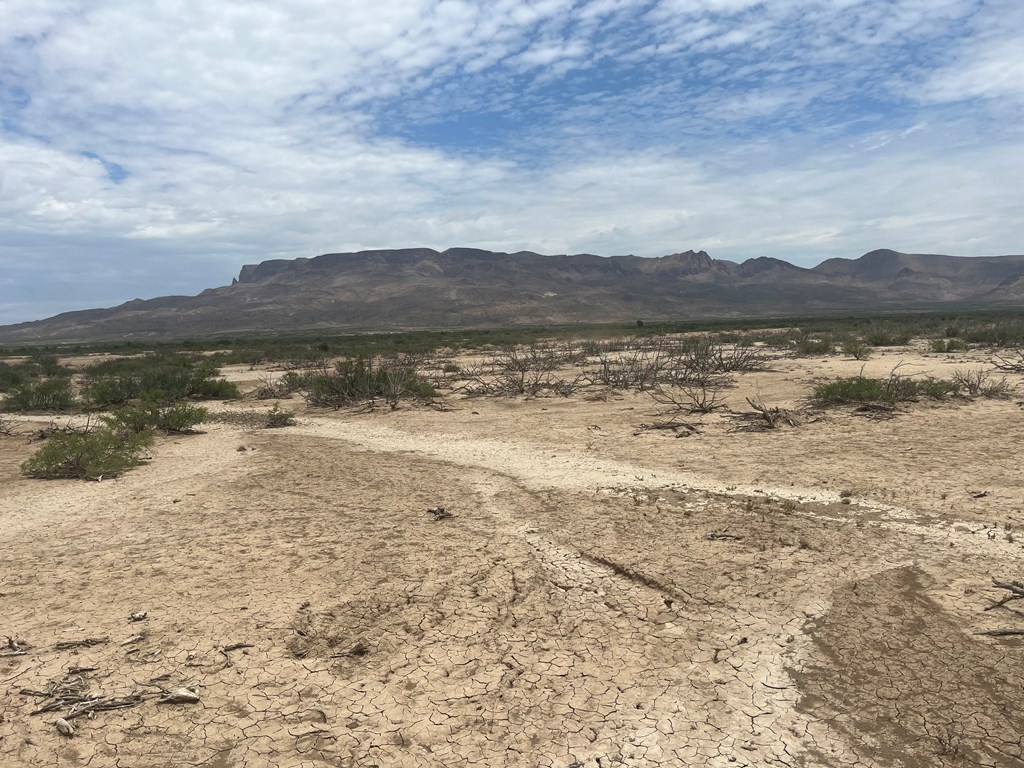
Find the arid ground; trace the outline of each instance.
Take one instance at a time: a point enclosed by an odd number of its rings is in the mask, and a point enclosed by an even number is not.
[[[298,426],[273,431],[207,423],[201,434],[158,438],[148,463],[112,481],[45,481],[22,478],[18,465],[38,447],[26,433],[48,417],[22,417],[22,435],[0,438],[0,640],[12,639],[0,652],[0,766],[21,766],[252,766],[446,766],[767,766],[923,768],[934,766],[1024,766],[1024,637],[977,635],[982,630],[1024,628],[1024,600],[984,610],[1010,594],[991,583],[1024,579],[1024,381],[1012,399],[925,401],[900,406],[892,419],[806,405],[813,383],[838,375],[885,374],[901,360],[906,372],[945,375],[955,366],[983,365],[985,354],[932,355],[904,346],[868,360],[777,358],[767,371],[742,374],[724,396],[731,411],[688,417],[701,431],[641,430],[660,410],[647,394],[605,392],[534,398],[446,398],[446,408],[311,410],[297,397],[282,404],[298,411]],[[747,397],[798,411],[800,425],[747,432]],[[73,738],[57,732],[62,691],[126,705],[71,719]],[[198,703],[161,703],[160,698],[187,686]],[[237,367],[224,373],[251,389],[258,373]],[[220,410],[265,409],[270,404],[251,400],[215,406]]]

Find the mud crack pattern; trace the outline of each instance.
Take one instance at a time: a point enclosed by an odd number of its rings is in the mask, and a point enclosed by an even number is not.
[[[0,658],[0,764],[7,766],[531,766],[607,768],[614,766],[1023,766],[1020,705],[1024,673],[1020,643],[971,636],[985,600],[969,588],[981,575],[1010,568],[1017,554],[1006,545],[902,521],[861,521],[839,505],[812,505],[692,490],[663,477],[592,488],[553,486],[493,470],[494,457],[455,462],[348,442],[342,429],[332,437],[282,433],[249,438],[250,450],[199,466],[187,461],[195,441],[170,444],[160,462],[118,482],[82,486],[89,504],[64,514],[37,484],[18,485],[18,504],[38,510],[32,518],[14,515],[0,543],[2,632],[32,645],[25,655]],[[77,736],[64,739],[53,726],[53,715],[31,715],[37,691],[74,668],[90,668],[90,689],[121,697],[155,684],[196,690],[199,704],[142,704],[76,720]],[[107,643],[57,651],[58,641],[107,636]],[[443,503],[453,516],[438,522],[425,510]],[[194,440],[226,441],[217,431]]]

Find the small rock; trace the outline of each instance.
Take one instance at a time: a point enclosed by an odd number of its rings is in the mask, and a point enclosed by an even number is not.
[[[130,622],[137,622],[145,620],[148,616],[147,612],[143,611],[141,612],[136,612],[131,614],[129,618]]]
[[[187,688],[183,687],[166,692],[164,696],[160,698],[158,703],[177,704],[190,704],[199,703],[200,699],[199,695]]]
[[[73,725],[63,718],[59,718],[54,721],[54,724],[58,732],[63,736],[67,738],[73,738],[76,734],[76,730]]]

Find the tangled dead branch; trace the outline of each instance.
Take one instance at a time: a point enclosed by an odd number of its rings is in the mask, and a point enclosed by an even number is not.
[[[992,363],[998,370],[1009,373],[1024,374],[1024,349],[1016,350],[1017,358],[1007,357],[995,356]]]
[[[731,378],[712,374],[688,382],[684,382],[672,388],[658,387],[649,393],[653,400],[666,409],[663,413],[709,413],[726,407],[722,393],[724,388],[731,384]]]
[[[41,699],[41,704],[29,714],[36,715],[54,712],[62,712],[61,719],[67,722],[77,718],[98,712],[133,707],[143,703],[146,699],[145,694],[134,692],[126,696],[113,696],[90,693],[86,670],[71,670],[61,678],[50,682],[43,691],[26,688],[19,689],[21,694]],[[73,735],[73,729],[64,735]]]
[[[1024,599],[1024,583],[1015,581],[1011,582],[1003,581],[993,578],[992,580],[995,587],[1009,591],[1010,593],[991,605],[983,609],[986,611],[994,609],[1016,600]]]
[[[972,397],[980,397],[992,399],[1008,399],[1012,391],[1012,386],[1006,378],[993,379],[991,371],[983,369],[955,369],[950,378]]]
[[[0,436],[7,437],[11,437],[17,434],[16,429],[20,426],[20,422],[10,417],[0,413]]]
[[[760,398],[756,400],[749,398],[745,398],[754,412],[747,412],[734,414],[730,417],[742,422],[728,431],[733,432],[743,431],[750,432],[756,432],[772,430],[783,424],[793,427],[799,426],[800,422],[792,412],[777,406],[768,406]]]

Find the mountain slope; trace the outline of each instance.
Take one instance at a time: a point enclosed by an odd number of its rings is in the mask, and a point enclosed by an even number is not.
[[[65,313],[46,320],[0,327],[0,342],[178,337],[320,329],[392,329],[521,324],[630,321],[641,318],[672,319],[924,307],[940,305],[1003,306],[1024,304],[1024,256],[974,258],[873,251],[857,259],[830,259],[809,270],[773,258],[758,258],[739,263],[712,259],[707,253],[690,251],[652,259],[629,256],[601,257],[589,254],[547,256],[531,252],[505,253],[463,248],[438,251],[421,248],[325,254],[314,258],[271,260],[244,266],[232,285],[207,290],[196,296],[174,296],[131,301],[114,308]]]

